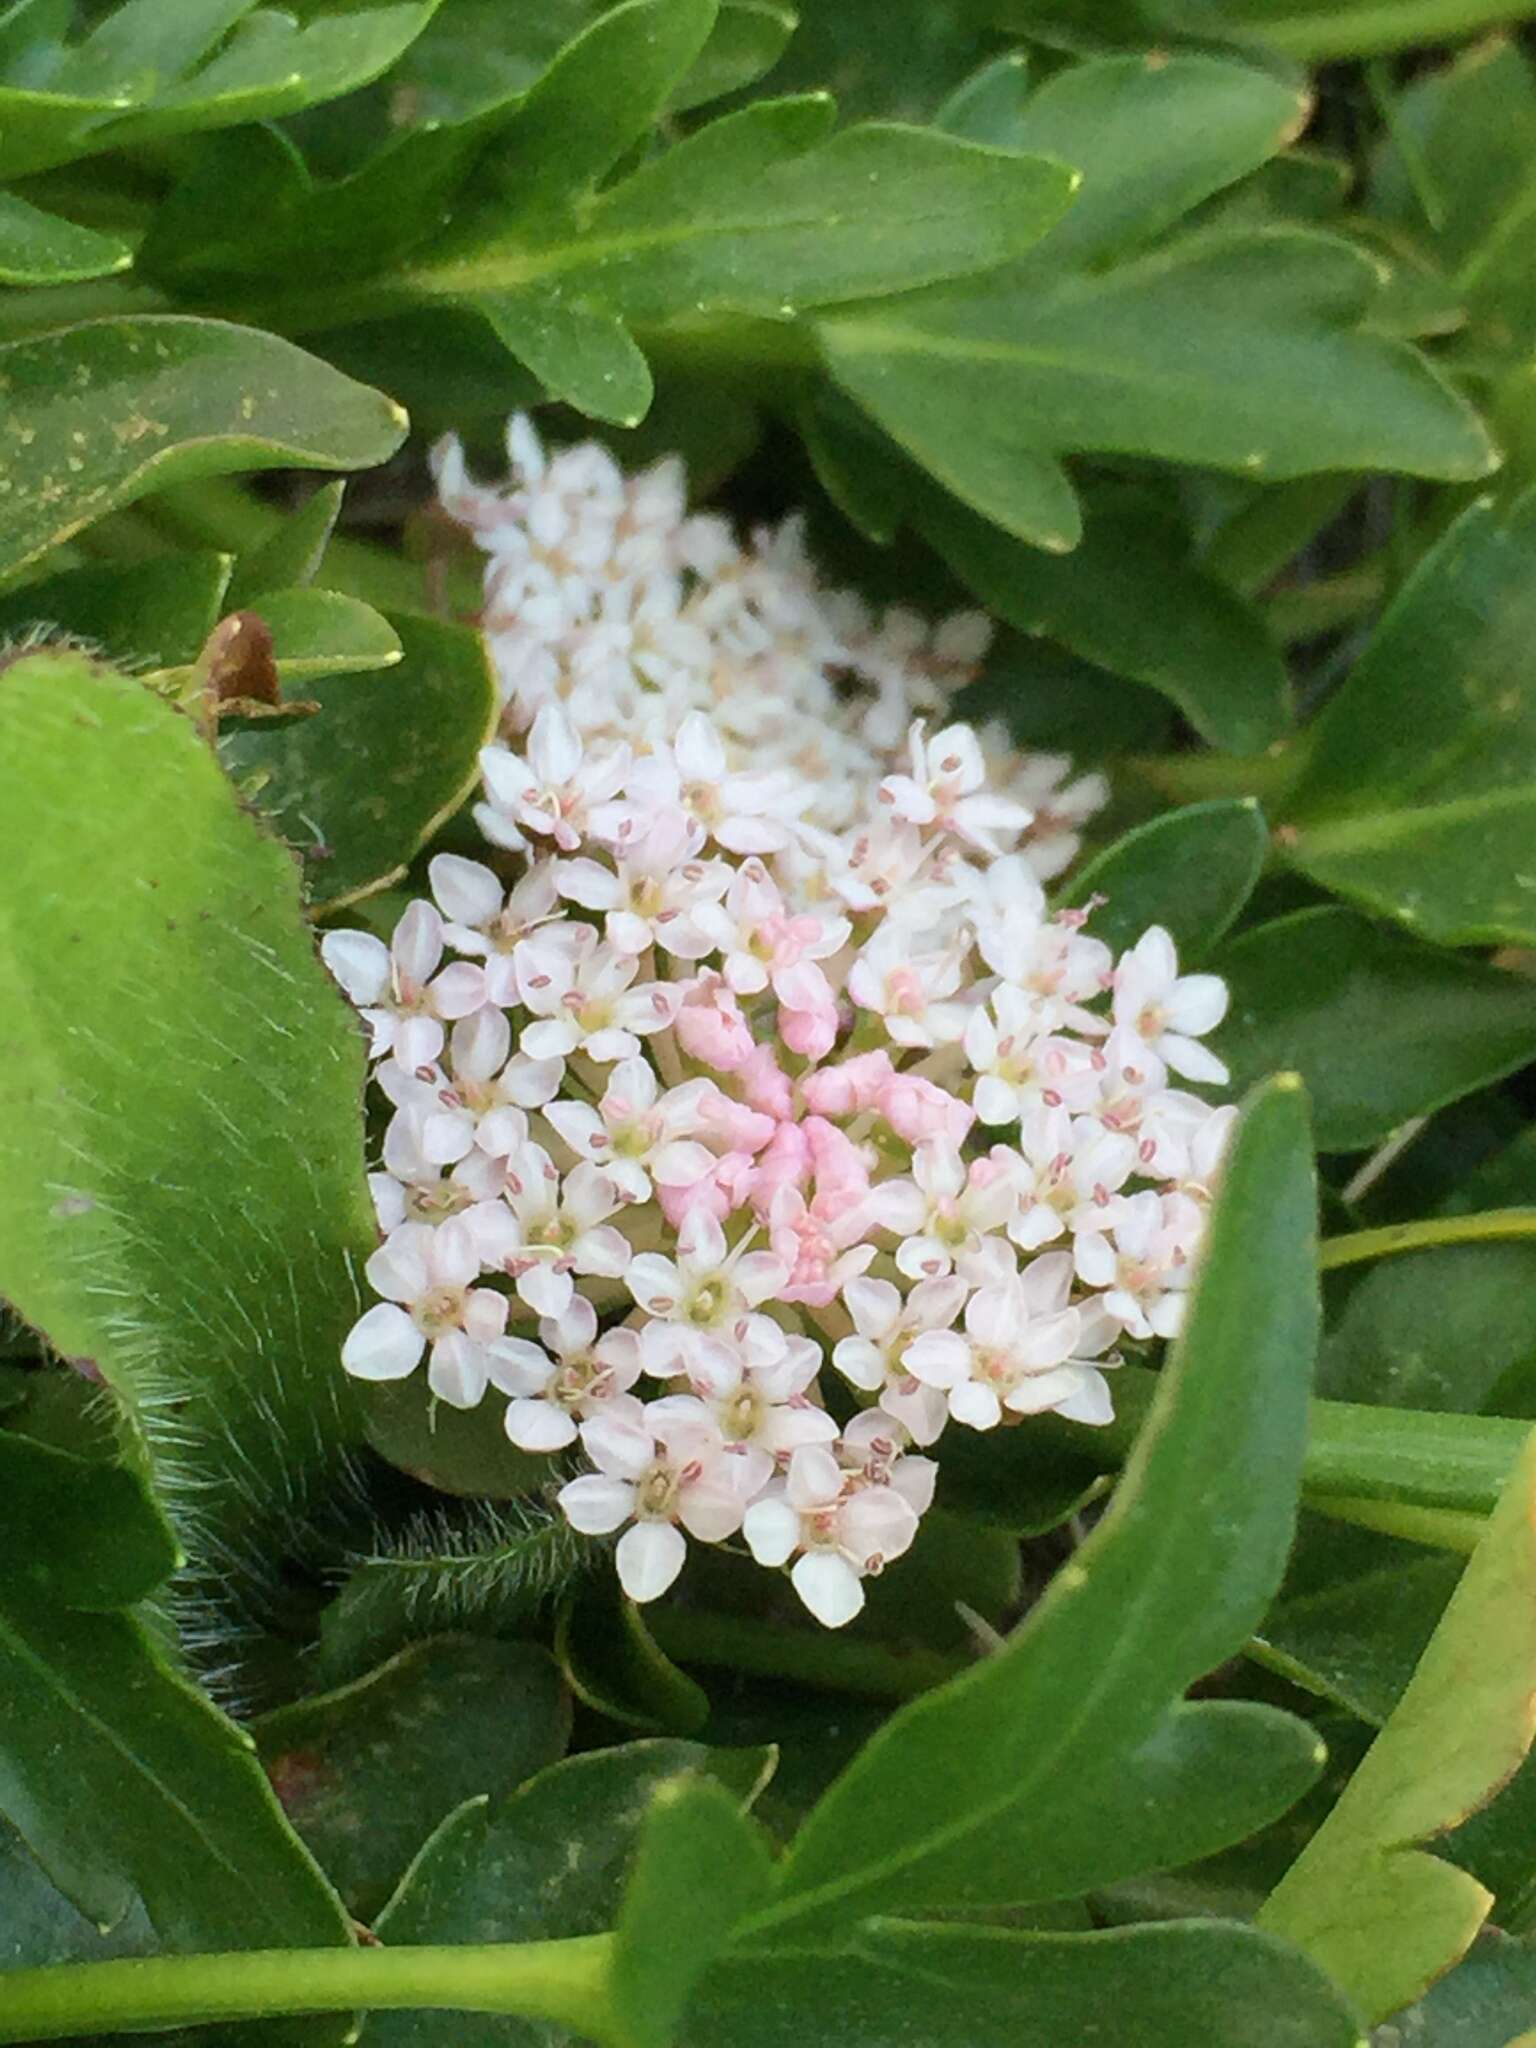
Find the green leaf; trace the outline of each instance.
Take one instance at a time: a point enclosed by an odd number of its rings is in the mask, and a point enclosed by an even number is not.
[[[570,1732],[570,1705],[553,1662],[540,1646],[444,1637],[417,1644],[349,1685],[268,1713],[252,1725],[257,1751],[291,1822],[335,1884],[351,1913],[366,1921],[384,1906],[416,1851],[451,1811],[476,1795],[502,1796],[563,1756]]]
[[[445,1513],[423,1515],[373,1553],[353,1560],[354,1568],[322,1618],[320,1668],[325,1678],[340,1679],[362,1675],[380,1658],[416,1642],[454,1630],[492,1638],[510,1638],[522,1632],[602,1554],[574,1534],[559,1513],[526,1500],[502,1509],[486,1508],[461,1519]]]
[[[694,63],[674,90],[668,110],[675,113],[687,111],[749,85],[774,65],[787,45],[798,23],[794,10],[769,0],[722,0],[709,36]]]
[[[417,1858],[376,1927],[387,1944],[526,1941],[608,1931],[619,1918],[624,1882],[653,1801],[663,1786],[702,1772],[720,1780],[742,1803],[749,1803],[772,1768],[771,1750],[710,1750],[689,1742],[654,1740],[591,1752],[552,1766],[502,1801],[472,1801],[445,1821]],[[498,2016],[437,2013],[377,2014],[369,2020],[369,2035],[383,2048],[550,2048],[553,2039],[543,2027]]]
[[[15,572],[89,523],[162,485],[262,466],[359,468],[383,461],[404,438],[405,415],[382,394],[355,383],[277,337],[217,322],[171,316],[93,321],[36,338],[0,345],[0,386],[7,399],[0,488],[6,530],[0,545],[0,576]]]
[[[1160,691],[1214,744],[1235,753],[1258,751],[1282,735],[1290,719],[1289,687],[1281,657],[1254,608],[1194,562],[1168,500],[1137,486],[1099,486],[1087,501],[1085,532],[1069,554],[1042,553],[981,518],[956,499],[933,492],[920,496],[913,519],[922,533],[989,609],[1031,636],[1049,636],[1093,663]]]
[[[1211,195],[1257,168],[1294,137],[1309,115],[1309,97],[1260,70],[1210,56],[1107,57],[1062,69],[1030,96],[1008,145],[1080,166],[1084,179],[1071,207],[1032,259],[1032,268],[1099,265],[1160,234]]]
[[[1260,1660],[1374,1726],[1383,1725],[1404,1692],[1463,1570],[1463,1559],[1303,1511],[1285,1584],[1256,1634]]]
[[[402,641],[384,615],[359,600],[328,589],[296,588],[258,593],[247,606],[261,617],[272,634],[274,662],[286,686],[306,684],[324,676],[366,674],[399,665],[404,659]]]
[[[611,1575],[606,1573],[577,1589],[560,1614],[554,1650],[568,1683],[582,1704],[612,1720],[644,1731],[680,1735],[696,1735],[709,1718],[709,1700],[703,1689],[675,1665],[655,1643],[636,1605],[621,1593]]]
[[[17,1831],[0,1819],[0,1972],[61,1962],[85,1961],[154,1953],[159,1945],[137,1897],[123,1916],[105,1935],[74,1907],[49,1880]]]
[[[136,1476],[120,1465],[89,1460],[6,1431],[0,1431],[0,1486],[7,1536],[7,1569],[37,1600],[79,1610],[102,1611],[131,1606],[149,1595],[181,1562],[170,1528]]]
[[[960,84],[934,113],[933,125],[964,139],[997,147],[1020,147],[1031,86],[1027,54],[1015,49],[991,60]]]
[[[228,604],[233,610],[251,603],[261,593],[307,586],[317,575],[340,512],[345,485],[341,480],[318,488],[301,508],[276,525],[266,539],[239,557],[228,587]]]
[[[1092,931],[1117,951],[1131,945],[1148,926],[1160,922],[1173,936],[1181,958],[1192,962],[1207,953],[1236,921],[1258,881],[1269,845],[1264,815],[1254,799],[1219,799],[1171,811],[1127,833],[1073,874],[1062,901],[1078,906],[1097,896],[1106,899],[1092,914]]]
[[[665,1780],[655,1792],[641,1828],[617,1926],[611,1966],[610,1995],[633,2048],[671,2048],[683,2011],[700,1978],[726,1945],[735,1926],[749,1912],[764,1903],[772,1888],[772,1862],[763,1833],[719,1781],[698,1773]]]
[[[358,645],[347,619],[356,611],[398,639],[403,658],[383,673],[326,676],[302,689],[321,709],[303,720],[255,725],[220,737],[219,759],[239,787],[300,855],[311,910],[331,910],[384,887],[403,874],[413,855],[477,786],[479,752],[492,736],[499,707],[483,638],[471,629],[413,614],[395,613],[388,622],[332,592],[289,592],[277,617],[255,603],[272,625],[280,658],[285,648],[279,629],[303,600],[342,628],[336,650],[353,665],[372,669],[387,654],[388,642]]]
[[[72,47],[57,38],[28,54],[28,89],[0,84],[0,175],[13,176],[68,161],[77,156],[199,130],[279,117],[361,86],[387,68],[432,17],[439,0],[309,0],[296,12],[239,0],[127,0]]]
[[[1317,1316],[1311,1163],[1304,1099],[1293,1081],[1259,1093],[1248,1106],[1226,1170],[1192,1314],[1111,1510],[1005,1646],[977,1668],[897,1713],[813,1810],[780,1869],[780,1900],[750,1925],[755,1939],[816,1926],[819,1935],[892,1902],[906,1910],[1063,1898],[1131,1873],[1187,1860],[1244,1835],[1291,1804],[1322,1762],[1312,1731],[1269,1709],[1242,1703],[1183,1703],[1186,1686],[1239,1648],[1257,1623],[1281,1576],[1296,1507]]]
[[[1372,263],[1346,243],[1297,230],[1193,236],[1104,272],[1008,275],[824,317],[817,328],[830,369],[843,388],[948,488],[1018,535],[1046,548],[1071,547],[1075,538],[1060,455],[1069,451],[1133,454],[1278,479],[1326,469],[1385,469],[1453,479],[1482,477],[1497,460],[1477,417],[1408,346],[1362,330],[1377,283]]]
[[[1325,1152],[1359,1150],[1379,1142],[1406,1120],[1435,1110],[1508,1074],[1536,1056],[1536,991],[1528,981],[1489,966],[1439,951],[1342,907],[1326,906],[1297,912],[1246,932],[1220,949],[1210,964],[1228,980],[1232,1005],[1214,1044],[1231,1066],[1238,1088],[1281,1068],[1299,1070],[1312,1093],[1318,1146]]]
[[[63,1604],[67,1599],[105,1610],[130,1589],[111,1550],[125,1503],[122,1483],[76,1474],[69,1495],[71,1517],[95,1524],[74,1537],[67,1572],[35,1575],[26,1568],[24,1545],[37,1539],[36,1508],[44,1488],[61,1478],[58,1456],[18,1438],[6,1441],[7,1485],[0,1493],[0,1533],[9,1565],[0,1588],[0,1803],[56,1885],[105,1932],[141,1900],[166,1947],[195,1950],[346,1944],[349,1931],[337,1900],[283,1820],[244,1735],[177,1674],[138,1623],[126,1615]],[[144,1566],[144,1509],[128,1506],[131,1526],[124,1533]],[[342,2039],[344,2021],[318,2022],[318,2038]]]
[[[125,564],[95,564],[56,575],[0,596],[0,632],[24,643],[30,637],[66,636],[83,642],[112,661],[138,668],[158,669],[193,663],[222,611],[231,579],[232,557],[208,550]]]
[[[470,218],[405,274],[406,287],[419,295],[477,306],[541,374],[556,356],[575,351],[558,387],[571,396],[591,385],[602,416],[628,419],[609,387],[617,378],[633,396],[639,371],[611,323],[717,310],[783,319],[801,308],[899,290],[1001,263],[1032,244],[1059,213],[1071,190],[1071,175],[1059,165],[893,124],[867,124],[823,138],[833,109],[824,96],[756,104],[705,127],[619,184],[583,201],[573,215],[545,210],[509,219],[504,203]],[[568,179],[592,173],[583,159],[572,164],[541,134],[563,196]],[[534,159],[531,190],[544,202],[544,164]]]
[[[81,226],[40,209],[12,193],[0,192],[0,284],[15,286],[56,284],[102,276],[127,269],[133,260],[130,248],[117,237]]]
[[[1419,2048],[1532,2048],[1535,2038],[1528,2026],[1536,2006],[1536,1942],[1515,1939],[1492,1926],[1482,1932],[1463,1961],[1401,2015],[1403,2037]]]
[[[1260,1924],[1296,1942],[1339,1982],[1372,2021],[1382,2019],[1417,1997],[1468,1949],[1492,1902],[1486,1888],[1420,1847],[1483,1805],[1519,1764],[1531,1742],[1536,1684],[1536,1445],[1531,1440],[1401,1702],[1324,1823],[1260,1913]]]
[[[333,1479],[340,1447],[354,1431],[337,1350],[358,1309],[353,1272],[377,1238],[363,1170],[360,1118],[364,1058],[353,1018],[319,963],[301,917],[294,864],[244,813],[192,724],[133,682],[72,656],[39,654],[0,671],[0,811],[9,832],[0,957],[8,997],[0,1091],[0,1292],[67,1357],[90,1359],[121,1400],[207,1592],[234,1585]]]
[[[1322,1349],[1318,1391],[1328,1398],[1424,1411],[1536,1415],[1536,1243],[1446,1245],[1385,1260],[1356,1281]]]
[[[1323,1974],[1289,1947],[1241,1924],[1208,1920],[1114,1929],[1085,1934],[1024,1932],[997,1927],[924,1926],[877,1918],[844,1946],[763,1958],[725,1962],[708,1975],[683,2036],[684,2048],[729,2042],[732,2048],[804,2048],[835,2013],[837,2048],[889,2048],[898,2041],[928,2048],[1069,2048],[1130,2028],[1137,2048],[1187,2048],[1200,2041],[1256,2048],[1361,2048],[1358,2028],[1344,2000]]]
[[[1418,567],[1386,615],[1364,656],[1317,720],[1308,767],[1291,800],[1290,858],[1319,882],[1442,943],[1536,943],[1536,870],[1529,856],[1536,827],[1536,699],[1529,687],[1529,649],[1536,626],[1536,489],[1503,507],[1487,500],[1468,509]]]

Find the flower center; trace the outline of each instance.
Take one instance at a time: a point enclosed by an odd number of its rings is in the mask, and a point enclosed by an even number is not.
[[[457,1287],[441,1286],[429,1291],[414,1304],[412,1314],[418,1328],[429,1338],[437,1338],[461,1326],[465,1290]]]

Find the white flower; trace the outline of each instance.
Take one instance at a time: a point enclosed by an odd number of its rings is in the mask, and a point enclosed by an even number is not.
[[[574,1295],[563,1315],[540,1320],[538,1345],[524,1338],[502,1337],[492,1346],[498,1385],[514,1394],[505,1414],[505,1431],[515,1446],[533,1453],[562,1450],[576,1439],[578,1419],[590,1419],[618,1395],[627,1394],[641,1372],[639,1340],[635,1331],[616,1327],[598,1337],[596,1309],[583,1296]]]
[[[880,785],[879,796],[902,821],[952,834],[988,854],[999,853],[993,834],[999,830],[1015,835],[1030,824],[1032,814],[1024,805],[986,791],[987,767],[976,735],[968,725],[950,725],[925,742],[922,722],[914,722],[909,735],[910,774],[888,776]]]
[[[509,1305],[504,1295],[472,1284],[482,1271],[474,1228],[466,1217],[452,1219],[436,1228],[422,1223],[402,1223],[367,1261],[365,1272],[371,1287],[384,1298],[360,1317],[343,1344],[342,1364],[354,1377],[388,1381],[410,1375],[430,1343],[429,1384],[436,1395],[461,1409],[476,1406],[493,1374],[488,1347],[505,1329]]]
[[[1065,1253],[1038,1258],[1005,1284],[984,1286],[971,1296],[965,1308],[964,1331],[933,1331],[916,1338],[905,1352],[911,1374],[947,1395],[951,1416],[975,1429],[995,1428],[1005,1409],[1022,1415],[1053,1409],[1074,1413],[1084,1405],[1085,1390],[1100,1377],[1091,1368],[1070,1363],[1082,1327],[1077,1309],[1068,1305],[1073,1263]]]
[[[652,1195],[652,1177],[663,1186],[689,1187],[701,1180],[715,1166],[715,1154],[696,1138],[709,1127],[704,1105],[716,1095],[712,1082],[698,1079],[661,1094],[655,1072],[644,1059],[627,1059],[612,1068],[598,1106],[562,1100],[548,1102],[543,1114],[573,1152],[601,1167],[608,1180],[627,1201],[644,1202]]]
[[[477,819],[496,842],[521,851],[524,831],[551,838],[562,851],[575,851],[589,830],[592,813],[610,801],[623,786],[632,761],[628,746],[616,746],[589,754],[562,706],[551,702],[538,713],[529,736],[526,760],[502,746],[487,747],[479,757],[490,801],[476,808]]]
[[[829,1448],[812,1444],[793,1453],[787,1479],[746,1509],[741,1528],[756,1561],[767,1566],[781,1566],[799,1552],[790,1574],[796,1592],[812,1614],[827,1627],[842,1627],[859,1613],[866,1602],[860,1579],[875,1573],[909,1548],[918,1528],[918,1515],[902,1492],[892,1485],[864,1484],[857,1475],[844,1472]]]
[[[644,831],[652,815],[682,806],[719,846],[737,854],[770,853],[790,843],[797,820],[813,794],[800,778],[781,769],[731,773],[719,732],[710,720],[695,713],[684,720],[673,741],[635,763],[628,782],[629,809],[625,817],[626,837]]]
[[[512,1276],[519,1297],[540,1316],[560,1317],[569,1309],[574,1289],[572,1275],[622,1278],[633,1256],[628,1238],[605,1222],[621,1205],[621,1197],[606,1176],[583,1160],[562,1179],[543,1147],[529,1142],[510,1155],[505,1166],[505,1202],[478,1206],[473,1219],[483,1260]]]
[[[895,1256],[899,1271],[914,1281],[943,1277],[976,1255],[988,1234],[1002,1229],[1014,1213],[1018,1199],[1018,1158],[1003,1147],[994,1147],[988,1158],[966,1162],[956,1145],[937,1139],[921,1143],[914,1149],[911,1182],[886,1183],[882,1188],[892,1226],[904,1234]],[[899,1204],[893,1194],[898,1188],[903,1195]]]
[[[421,1104],[421,1147],[427,1159],[439,1164],[454,1164],[464,1159],[477,1144],[488,1153],[503,1156],[528,1137],[526,1111],[547,1102],[564,1077],[562,1060],[535,1061],[511,1052],[511,1029],[503,1010],[484,1007],[455,1024],[451,1038],[450,1062],[453,1079],[440,1075],[422,1091],[430,1100]]]
[[[967,1016],[963,1041],[966,1061],[977,1078],[973,1099],[978,1120],[990,1126],[1011,1125],[1038,1108],[1084,1109],[1098,1098],[1103,1060],[1095,1048],[1053,1031],[1051,1013],[1035,997],[1007,982],[993,989],[989,1004],[973,1008]]]
[[[727,1445],[737,1452],[759,1453],[769,1463],[748,1468],[753,1493],[771,1476],[774,1462],[782,1463],[802,1445],[836,1440],[839,1430],[833,1417],[806,1397],[822,1365],[820,1346],[806,1337],[783,1337],[780,1357],[751,1364],[743,1356],[714,1349],[700,1360],[693,1390],[705,1401]]]
[[[520,999],[511,957],[519,941],[560,914],[560,902],[551,865],[536,864],[506,893],[496,875],[483,864],[445,853],[435,856],[428,869],[432,893],[442,913],[444,939],[453,949],[485,961],[479,972],[482,1001],[504,1007],[516,1006]]]
[[[338,929],[325,934],[320,944],[323,961],[370,1026],[372,1055],[377,1059],[392,1054],[405,1069],[431,1068],[445,1043],[441,1012],[431,982],[443,952],[443,925],[434,907],[419,900],[410,905],[395,927],[389,948],[368,932]]]
[[[847,978],[847,994],[862,1008],[880,1015],[891,1039],[902,1046],[926,1048],[961,1038],[969,1015],[965,1006],[952,1001],[961,984],[961,960],[955,953],[914,954],[909,936],[896,926],[884,925],[854,961]]]
[[[771,1252],[749,1250],[750,1237],[745,1236],[731,1249],[718,1221],[702,1209],[693,1208],[678,1233],[676,1260],[651,1251],[635,1255],[624,1277],[638,1305],[653,1319],[641,1334],[647,1369],[661,1377],[704,1372],[724,1355],[727,1365],[740,1349],[750,1361],[775,1362],[780,1355],[784,1335],[768,1317],[754,1313],[762,1302],[777,1293],[789,1279],[786,1264]]]
[[[562,1486],[556,1499],[571,1525],[584,1534],[605,1534],[632,1522],[617,1546],[616,1561],[622,1588],[637,1603],[657,1598],[675,1581],[687,1554],[683,1529],[702,1542],[720,1542],[740,1528],[745,1502],[736,1484],[736,1469],[705,1407],[687,1396],[644,1405],[629,1395],[618,1395],[579,1428],[583,1446],[597,1471]]]
[[[902,1425],[916,1443],[933,1443],[942,1432],[949,1410],[943,1394],[918,1379],[905,1364],[905,1353],[914,1339],[925,1332],[951,1327],[962,1311],[967,1295],[966,1281],[954,1275],[918,1282],[904,1301],[898,1289],[886,1280],[863,1276],[852,1279],[843,1288],[843,1298],[858,1334],[839,1340],[832,1351],[832,1362],[856,1388],[878,1394],[883,1408]]]
[[[1132,1336],[1141,1339],[1176,1336],[1182,1325],[1192,1273],[1191,1257],[1199,1236],[1201,1217],[1198,1206],[1187,1198],[1165,1197],[1146,1189],[1119,1201],[1111,1232],[1080,1234],[1075,1243],[1076,1268],[1085,1285],[1103,1291],[1104,1306]]]
[[[634,986],[640,963],[598,941],[589,926],[574,928],[586,934],[586,942],[575,945],[554,942],[542,935],[519,942],[514,958],[523,1003],[536,1019],[522,1030],[521,1049],[532,1059],[556,1058],[579,1051],[604,1064],[635,1058],[641,1052],[640,1039],[671,1024],[682,996],[679,986],[655,982]]]
[[[553,872],[561,895],[587,909],[606,912],[605,937],[618,954],[639,956],[656,943],[680,958],[696,959],[711,948],[691,923],[696,913],[724,893],[733,876],[727,863],[697,858],[705,832],[687,812],[680,809],[658,812],[645,830],[628,837],[615,853],[612,867],[589,857],[556,862]]]
[[[1115,973],[1113,1012],[1116,1024],[1134,1032],[1171,1070],[1187,1079],[1220,1084],[1229,1078],[1226,1065],[1197,1040],[1220,1023],[1227,1009],[1228,995],[1225,983],[1213,974],[1179,976],[1176,946],[1165,928],[1153,925],[1121,959]]]
[[[1137,1140],[1122,1132],[1110,1131],[1092,1117],[1071,1118],[1063,1108],[1037,1111],[1023,1120],[1020,1149],[1027,1168],[1019,1182],[1019,1208],[1007,1225],[1008,1234],[1021,1249],[1032,1252],[1066,1232],[1101,1231],[1114,1220],[1114,1200],[1138,1162]]]

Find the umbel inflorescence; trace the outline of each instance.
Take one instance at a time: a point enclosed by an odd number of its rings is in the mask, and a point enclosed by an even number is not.
[[[1223,1083],[1225,1068],[1199,1041],[1224,1014],[1223,983],[1179,972],[1173,942],[1155,926],[1117,960],[1079,911],[1049,913],[1041,883],[1065,867],[1104,789],[1057,757],[1013,755],[1003,734],[944,723],[944,705],[986,652],[988,621],[967,613],[935,627],[819,585],[793,520],[742,545],[721,518],[689,514],[678,461],[627,477],[598,445],[547,456],[519,418],[505,491],[474,486],[455,443],[439,452],[441,498],[487,553],[485,623],[504,691],[503,738],[485,751],[479,820],[496,865],[440,853],[388,946],[359,931],[330,932],[324,956],[371,1026],[376,1083],[394,1107],[373,1189],[385,1240],[366,1268],[378,1296],[345,1340],[345,1369],[381,1381],[426,1368],[434,1395],[465,1409],[497,1390],[511,1441],[529,1452],[580,1455],[557,1500],[576,1530],[619,1536],[617,1572],[635,1600],[655,1598],[677,1578],[687,1544],[740,1539],[832,1627],[862,1608],[861,1581],[909,1548],[935,1487],[933,1448],[950,1425],[982,1431],[1048,1410],[1102,1424],[1118,1342],[1175,1333],[1232,1114],[1169,1082]]]

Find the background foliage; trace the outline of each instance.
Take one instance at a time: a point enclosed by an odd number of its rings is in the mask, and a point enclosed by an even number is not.
[[[1519,6],[1476,0],[808,0],[800,23],[775,0],[290,0],[8,0],[0,31],[0,1298],[0,1966],[267,1948],[535,1941],[610,1932],[593,2026],[614,2043],[1064,2048],[1116,2016],[1139,2045],[1346,2048],[1379,2022],[1381,2048],[1513,2048],[1536,2014],[1536,1639],[1532,1639],[1536,1229],[1536,48]],[[423,451],[449,425],[491,466],[505,414],[529,403],[555,439],[602,434],[629,465],[680,447],[696,493],[749,522],[806,506],[816,552],[875,598],[985,605],[1004,626],[969,707],[1112,774],[1113,808],[1062,900],[1105,894],[1112,941],[1157,918],[1234,992],[1221,1048],[1249,1099],[1188,1332],[1161,1373],[1125,1367],[1110,1431],[1047,1422],[962,1445],[909,1567],[844,1637],[811,1637],[769,1582],[720,1557],[646,1623],[614,1597],[486,1415],[430,1412],[416,1383],[356,1390],[335,1367],[372,1239],[354,1022],[315,958],[313,923],[387,924],[430,847],[453,845],[495,712],[472,561],[429,506]],[[563,2021],[406,2010],[369,2017],[366,2039],[422,2047],[577,2039]],[[344,2016],[260,2021],[254,2041],[350,2039]]]

